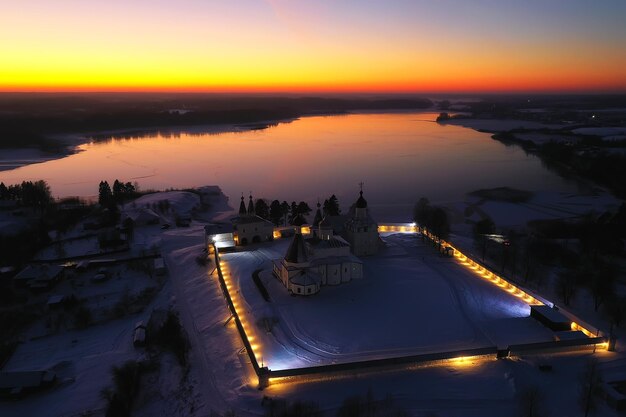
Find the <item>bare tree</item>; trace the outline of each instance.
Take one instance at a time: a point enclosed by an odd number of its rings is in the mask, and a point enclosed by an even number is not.
[[[540,417],[545,416],[544,411],[545,396],[537,386],[530,386],[523,389],[518,393],[517,400],[519,411],[519,417]]]
[[[579,401],[581,407],[584,412],[584,416],[588,417],[590,413],[594,411],[596,407],[596,400],[595,396],[600,390],[602,381],[600,373],[598,360],[596,358],[592,358],[588,363],[585,370],[581,376],[580,396]]]
[[[556,289],[558,294],[560,295],[563,302],[566,306],[569,306],[577,290],[576,277],[574,272],[570,270],[564,270],[559,272],[557,277],[556,284]]]

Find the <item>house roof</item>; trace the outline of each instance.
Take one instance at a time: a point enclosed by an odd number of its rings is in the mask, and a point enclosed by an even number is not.
[[[0,372],[0,389],[23,388],[31,388],[38,387],[45,382],[52,381],[56,375],[50,371],[19,371],[15,372]]]
[[[233,219],[233,223],[238,225],[239,224],[263,223],[271,226],[274,227],[274,224],[268,220],[262,218],[256,215],[252,215],[254,216],[243,216]]]
[[[63,268],[62,266],[45,264],[39,265],[29,265],[17,274],[14,278],[16,280],[22,280],[27,281],[36,279],[39,280],[50,280],[54,279],[62,272]]]
[[[232,233],[233,229],[232,224],[224,223],[215,223],[213,224],[209,224],[205,226],[205,233],[208,235],[212,235],[224,233]]]

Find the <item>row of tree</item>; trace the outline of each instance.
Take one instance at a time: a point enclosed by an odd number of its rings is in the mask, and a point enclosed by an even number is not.
[[[593,303],[594,310],[602,313],[612,326],[620,326],[626,316],[626,298],[616,291],[621,272],[621,268],[618,259],[623,256],[624,245],[622,240],[626,235],[626,205],[622,205],[615,213],[607,212],[601,215],[586,214],[576,221],[568,220],[546,220],[529,222],[529,233],[524,235],[511,231],[500,231],[501,235],[499,240],[491,240],[489,235],[496,233],[496,227],[490,219],[484,219],[474,224],[474,241],[477,249],[481,252],[483,260],[514,280],[521,280],[524,284],[539,288],[550,286],[554,293],[565,306],[573,305],[581,292],[586,292]]]
[[[98,201],[101,206],[109,208],[116,205],[133,198],[137,197],[138,191],[138,187],[136,183],[135,184],[128,182],[124,183],[116,179],[113,184],[112,189],[107,181],[101,181],[99,185]]]
[[[290,204],[286,201],[274,200],[268,205],[265,199],[257,199],[254,203],[255,214],[260,217],[271,221],[276,225],[300,225],[308,223],[307,218],[312,211],[311,207],[304,201],[297,203],[294,201]],[[333,194],[332,196],[324,201],[323,208],[323,214],[332,216],[341,214],[337,197]]]
[[[19,184],[10,185],[7,187],[4,183],[0,183],[0,200],[13,200],[24,206],[36,208],[42,210],[48,206],[52,201],[52,196],[48,184],[43,180],[37,181],[24,181]]]
[[[448,239],[450,231],[450,225],[447,213],[442,207],[436,206],[432,206],[427,198],[423,197],[418,200],[418,201],[414,209],[414,221],[420,228],[425,229],[440,239]]]

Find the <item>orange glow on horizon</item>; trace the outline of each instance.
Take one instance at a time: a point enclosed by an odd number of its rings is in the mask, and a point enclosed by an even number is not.
[[[541,7],[511,3],[456,2],[453,7],[442,2],[384,2],[276,0],[250,0],[235,2],[189,0],[149,2],[47,0],[33,0],[0,4],[0,92],[176,92],[255,93],[432,93],[529,92],[626,92],[626,51],[622,45],[626,31],[621,20],[623,4],[613,1],[587,7],[583,4],[565,9],[542,3]]]
[[[487,81],[446,80],[430,83],[400,83],[388,82],[352,84],[257,84],[189,84],[145,83],[128,81],[122,82],[88,83],[57,83],[33,82],[25,84],[0,82],[0,93],[29,93],[33,92],[50,93],[189,93],[247,94],[355,94],[364,93],[395,94],[480,93],[599,93],[626,93],[626,83],[616,83],[610,77],[592,83],[574,79],[570,80],[546,81],[542,83],[522,82],[514,82],[494,84]]]

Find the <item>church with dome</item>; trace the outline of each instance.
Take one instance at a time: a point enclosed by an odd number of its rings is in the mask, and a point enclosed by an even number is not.
[[[290,293],[298,295],[313,295],[320,291],[321,286],[332,286],[363,278],[363,264],[359,257],[377,254],[379,243],[378,226],[369,213],[362,189],[348,216],[322,216],[319,202],[310,235],[305,237],[298,228],[283,258],[273,261],[273,272]]]

